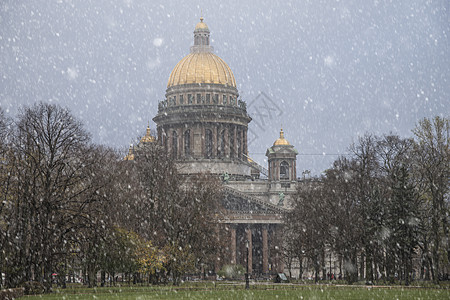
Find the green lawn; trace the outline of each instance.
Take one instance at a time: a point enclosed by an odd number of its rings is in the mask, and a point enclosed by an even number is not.
[[[205,286],[198,285],[173,289],[170,287],[145,287],[137,288],[131,287],[116,288],[78,289],[57,290],[53,293],[48,295],[26,296],[20,299],[65,299],[69,300],[76,299],[148,299],[356,299],[450,299],[450,289],[414,288],[394,287],[390,288],[346,286],[318,286],[262,285],[252,286],[250,290],[243,290],[243,285],[231,286],[217,286],[217,289],[209,285]]]

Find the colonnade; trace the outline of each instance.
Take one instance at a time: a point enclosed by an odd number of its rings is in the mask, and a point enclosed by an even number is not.
[[[171,155],[178,159],[194,157],[195,158],[238,158],[244,160],[244,154],[248,154],[247,143],[247,127],[242,125],[209,123],[203,123],[199,125],[170,127],[169,125],[158,133],[163,144]]]
[[[279,231],[276,224],[229,224],[230,240],[230,264],[239,264],[245,267],[246,269],[248,261],[248,269],[250,274],[259,275],[267,275],[283,271],[283,264],[280,253],[280,245],[277,244],[282,240],[277,237]],[[247,245],[249,250],[247,259]]]

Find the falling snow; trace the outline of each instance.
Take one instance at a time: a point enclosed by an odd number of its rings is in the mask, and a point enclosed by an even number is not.
[[[168,78],[175,64],[187,54],[192,43],[192,32],[201,12],[211,31],[214,50],[232,68],[242,99],[250,103],[262,93],[268,95],[282,112],[281,116],[265,118],[262,126],[257,126],[256,105],[248,108],[254,120],[249,127],[249,154],[262,165],[265,151],[277,137],[279,129],[283,125],[286,136],[299,150],[298,173],[308,169],[317,175],[330,166],[337,156],[332,154],[346,153],[348,145],[365,132],[380,134],[392,132],[404,136],[410,136],[415,123],[422,118],[449,114],[450,76],[450,58],[448,51],[450,27],[447,1],[385,1],[363,2],[333,1],[234,2],[182,3],[175,1],[94,1],[38,0],[19,4],[14,1],[3,1],[0,6],[0,104],[9,115],[15,115],[20,107],[39,101],[52,101],[67,107],[83,121],[95,141],[124,149],[137,136],[142,135],[148,123],[154,128],[152,118],[156,115],[158,102],[164,98]]]

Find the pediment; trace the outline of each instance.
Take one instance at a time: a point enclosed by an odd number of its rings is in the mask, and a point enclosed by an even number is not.
[[[224,196],[221,202],[222,207],[230,214],[262,215],[281,215],[285,210],[281,207],[261,200],[251,196],[228,187],[226,186]]]
[[[266,153],[265,155],[267,156],[277,154],[288,154],[292,155],[293,154],[297,155],[298,153],[298,151],[291,145],[287,146],[273,146],[267,149]]]

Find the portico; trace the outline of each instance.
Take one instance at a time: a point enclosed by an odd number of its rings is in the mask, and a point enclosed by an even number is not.
[[[247,266],[246,248],[247,240],[249,249],[248,258],[248,266],[251,276],[258,277],[262,277],[282,271],[284,266],[278,251],[281,249],[282,233],[282,216],[283,208],[240,193],[227,187],[226,190],[226,196],[222,203],[227,212],[226,216],[222,221],[229,233],[229,261],[225,263]]]

